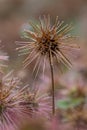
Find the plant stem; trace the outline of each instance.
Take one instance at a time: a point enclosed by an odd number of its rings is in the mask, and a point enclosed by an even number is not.
[[[53,116],[55,113],[55,93],[54,82],[54,78],[53,67],[52,56],[50,52],[49,54],[49,60],[51,73],[51,77],[52,87],[52,110]]]

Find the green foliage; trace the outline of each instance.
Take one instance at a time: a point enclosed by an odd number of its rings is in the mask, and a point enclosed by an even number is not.
[[[56,104],[56,106],[57,108],[66,110],[72,108],[77,107],[79,105],[84,102],[84,98],[77,98],[71,99],[73,98],[69,99],[68,98],[66,99],[58,100]]]

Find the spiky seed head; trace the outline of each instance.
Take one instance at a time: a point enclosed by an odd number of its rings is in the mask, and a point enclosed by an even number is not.
[[[41,62],[42,62],[44,67],[42,68],[45,68],[46,61],[44,60],[48,58],[50,53],[51,54],[52,60],[52,62],[55,58],[57,62],[60,63],[65,64],[63,65],[71,67],[71,62],[69,57],[75,57],[76,55],[77,49],[79,48],[77,44],[76,43],[78,39],[79,38],[70,35],[69,33],[72,29],[73,28],[72,24],[64,24],[64,21],[59,22],[58,18],[57,16],[55,24],[52,26],[51,27],[51,22],[49,14],[48,17],[44,16],[43,19],[40,18],[39,22],[40,23],[35,25],[34,23],[30,22],[31,27],[32,25],[33,31],[28,30],[24,30],[26,34],[30,41],[28,42],[21,42],[19,43],[20,47],[16,48],[19,50],[20,54],[24,55],[24,54],[28,55],[26,59],[23,61],[24,65],[24,67],[26,67],[32,62],[36,59],[37,59],[37,63],[35,65],[34,70],[35,70],[37,66],[39,70],[39,66],[41,66]]]
[[[25,107],[20,105],[20,103],[24,101],[23,95],[24,95],[26,87],[27,88],[26,86],[22,88],[20,86],[20,80],[16,77],[13,76],[13,72],[11,72],[7,74],[2,76],[1,78],[0,76],[0,130],[16,130],[21,123],[21,119],[24,118],[24,115],[27,115],[28,112],[26,111]]]
[[[24,98],[25,98],[25,102],[24,102],[26,107],[29,109],[31,109],[33,113],[33,116],[37,118],[38,116],[42,118],[41,114],[42,115],[43,113],[43,118],[50,118],[50,116],[52,108],[51,102],[51,98],[48,93],[46,93],[44,94],[40,88],[37,88],[37,91],[35,88],[33,91],[29,90],[26,92]]]

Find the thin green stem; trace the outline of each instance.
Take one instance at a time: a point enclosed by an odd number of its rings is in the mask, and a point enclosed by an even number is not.
[[[52,87],[52,110],[53,116],[55,113],[55,93],[54,82],[54,78],[53,67],[52,56],[50,52],[49,54],[49,60],[51,73],[51,77]]]

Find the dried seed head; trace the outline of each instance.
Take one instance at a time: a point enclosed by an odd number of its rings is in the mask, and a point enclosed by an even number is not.
[[[21,42],[19,43],[20,47],[17,48],[22,55],[26,54],[28,55],[26,59],[25,59],[23,63],[24,63],[24,67],[26,67],[32,62],[36,59],[37,59],[37,61],[35,65],[34,70],[38,67],[38,69],[37,69],[38,71],[41,65],[41,61],[43,64],[43,70],[44,70],[46,62],[46,60],[50,53],[52,58],[52,62],[55,58],[59,65],[59,63],[61,63],[65,65],[70,67],[71,65],[70,58],[68,58],[72,56],[72,57],[76,56],[77,49],[79,48],[75,43],[77,42],[77,38],[73,36],[72,36],[68,33],[73,29],[72,24],[68,25],[69,24],[64,24],[63,20],[61,23],[58,19],[58,16],[56,19],[55,25],[51,26],[50,16],[46,17],[45,15],[42,21],[41,17],[40,20],[40,24],[38,25],[36,25],[30,22],[31,27],[32,25],[33,31],[27,30],[25,30],[25,32],[27,36],[30,40],[29,42]]]
[[[52,108],[51,102],[51,98],[46,92],[45,95],[39,87],[37,91],[36,89],[32,91],[30,91],[30,90],[26,92],[24,99],[25,99],[25,103],[24,101],[26,107],[30,110],[31,109],[33,113],[34,118],[39,116],[40,117],[42,118],[41,114],[42,115],[43,113],[43,118],[50,118],[50,116]]]
[[[20,106],[20,103],[24,101],[23,95],[25,91],[26,87],[20,88],[20,81],[19,79],[14,77],[12,73],[12,72],[4,76],[4,75],[1,77],[0,78],[1,79],[0,84],[0,130],[10,130],[11,127],[11,130],[13,130],[17,129],[21,122],[21,119],[24,118],[25,113],[28,113],[25,108],[24,106]]]

